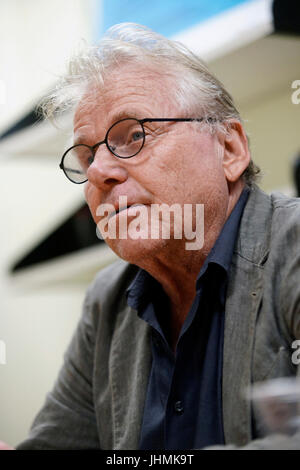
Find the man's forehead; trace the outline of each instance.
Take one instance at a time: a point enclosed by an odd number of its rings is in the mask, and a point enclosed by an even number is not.
[[[111,106],[107,106],[101,105],[101,101],[99,97],[99,101],[98,106],[96,102],[90,103],[82,101],[75,110],[74,119],[74,126],[75,128],[83,126],[92,119],[96,125],[95,116],[97,121],[101,117],[104,126],[115,123],[117,121],[127,118],[132,118],[141,119],[147,117],[152,117],[151,111],[146,112],[147,107],[143,107],[140,103],[131,103],[129,102],[122,105],[116,103],[112,103]]]
[[[127,117],[129,112],[131,117],[139,117],[137,106],[141,106],[148,101],[152,103],[155,98],[159,101],[165,102],[167,100],[171,99],[170,86],[170,77],[152,68],[139,68],[135,70],[132,66],[129,68],[124,66],[113,70],[104,76],[103,84],[89,84],[75,111],[75,116],[84,112],[91,112],[106,108],[105,112],[110,115],[115,119]],[[129,111],[126,110],[126,105]]]

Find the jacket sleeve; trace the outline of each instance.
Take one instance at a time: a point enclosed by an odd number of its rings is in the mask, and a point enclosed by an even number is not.
[[[79,449],[100,449],[96,419],[93,401],[93,373],[95,334],[96,327],[93,321],[93,313],[89,301],[89,296],[87,293],[84,304],[83,314],[64,357],[64,362],[52,391],[47,395],[45,403],[33,422],[28,438],[17,446],[17,450],[60,449],[74,450]]]

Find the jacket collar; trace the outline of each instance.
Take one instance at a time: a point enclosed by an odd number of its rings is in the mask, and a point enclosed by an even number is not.
[[[243,215],[240,226],[239,234],[234,252],[240,256],[253,263],[259,265],[263,264],[268,254],[270,237],[270,223],[272,216],[272,207],[271,198],[256,185],[254,184],[250,189],[250,193]]]

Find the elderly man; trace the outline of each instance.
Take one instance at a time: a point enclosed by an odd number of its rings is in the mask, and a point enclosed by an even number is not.
[[[296,374],[296,367],[291,360],[291,344],[300,334],[300,253],[299,249],[300,221],[300,200],[263,193],[254,182],[259,171],[251,159],[246,135],[238,112],[230,95],[199,59],[183,46],[137,25],[126,24],[113,27],[99,44],[72,61],[69,74],[64,83],[47,102],[46,110],[49,116],[65,105],[74,105],[74,144],[62,157],[61,168],[73,183],[84,183],[85,196],[94,219],[111,249],[123,259],[101,271],[88,291],[81,320],[66,354],[57,382],[33,424],[29,436],[18,449],[200,449],[208,446],[257,448],[300,447],[300,439],[280,437],[262,438],[261,424],[245,395],[245,390],[252,382]],[[186,210],[191,207],[189,231],[181,230],[184,221],[176,216],[169,218],[169,237],[163,237],[161,228],[154,234],[157,224],[167,224],[161,213],[154,221],[153,207],[181,208],[184,219]],[[187,246],[201,232],[197,245]],[[136,232],[128,229],[137,219]]]

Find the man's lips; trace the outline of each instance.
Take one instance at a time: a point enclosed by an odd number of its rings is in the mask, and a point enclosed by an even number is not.
[[[134,204],[129,204],[126,206],[120,208],[116,208],[116,210],[109,214],[108,218],[110,219],[112,217],[116,216],[120,213],[124,211],[128,211],[130,208],[134,207],[145,206],[145,204],[137,203],[132,203]],[[135,213],[134,215],[136,215]]]

